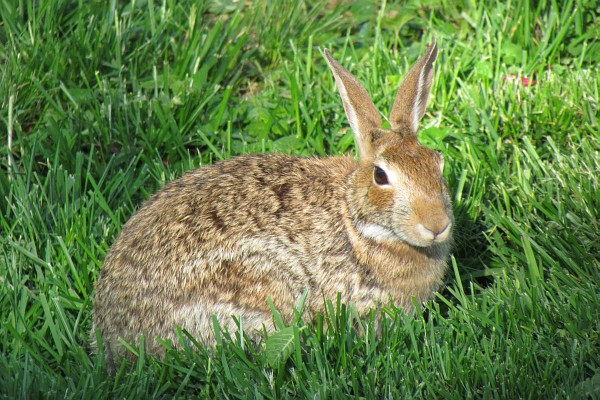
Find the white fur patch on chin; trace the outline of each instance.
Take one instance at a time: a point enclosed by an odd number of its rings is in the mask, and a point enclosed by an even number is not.
[[[357,223],[356,227],[360,234],[365,237],[374,240],[378,242],[389,240],[398,240],[398,236],[391,230],[387,228],[377,224],[369,223]]]

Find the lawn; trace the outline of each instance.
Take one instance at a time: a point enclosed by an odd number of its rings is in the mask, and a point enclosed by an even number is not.
[[[600,398],[600,130],[598,116],[600,48],[600,6],[592,0],[479,2],[473,0],[396,2],[291,0],[221,1],[162,0],[94,1],[0,1],[0,398],[325,398],[503,398]],[[191,169],[245,153],[277,152],[308,156],[354,153],[354,140],[322,51],[326,48],[366,85],[378,108],[387,115],[402,77],[435,37],[440,48],[429,107],[421,124],[420,142],[442,152],[456,216],[455,245],[444,290],[417,312],[407,315],[394,307],[386,308],[379,337],[374,331],[374,318],[359,319],[352,308],[333,299],[317,323],[305,322],[300,311],[295,322],[274,335],[286,344],[280,349],[223,332],[216,348],[205,349],[192,339],[183,351],[168,350],[165,360],[155,360],[134,347],[139,361],[122,365],[114,378],[107,374],[103,354],[94,355],[89,346],[94,285],[106,253],[125,222],[152,192]]]

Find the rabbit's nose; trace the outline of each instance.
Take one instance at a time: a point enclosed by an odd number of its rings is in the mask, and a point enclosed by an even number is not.
[[[429,242],[435,242],[433,241],[441,242],[445,240],[449,237],[452,227],[452,223],[450,219],[446,216],[441,220],[428,223],[424,224],[417,224],[416,229],[422,240]]]
[[[435,234],[435,236],[434,240],[438,241],[442,241],[446,240],[449,236],[452,228],[452,222],[448,219],[446,224],[444,228],[440,231]]]

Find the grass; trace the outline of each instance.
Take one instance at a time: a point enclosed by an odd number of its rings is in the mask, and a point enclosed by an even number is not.
[[[468,1],[385,2],[376,8],[370,1],[173,1],[20,1],[0,3],[0,398],[139,398],[160,397],[262,398],[600,398],[600,130],[598,122],[600,43],[600,10],[594,1],[513,0],[503,4]],[[93,286],[108,248],[135,209],[165,182],[203,164],[249,152],[283,152],[307,156],[353,152],[353,141],[334,83],[320,50],[327,48],[366,84],[380,110],[389,110],[399,80],[435,35],[440,45],[432,101],[422,125],[421,141],[443,152],[457,220],[456,245],[445,290],[415,315],[404,315],[401,310],[387,309],[380,338],[374,334],[374,319],[359,320],[351,307],[333,300],[317,324],[305,324],[300,314],[294,325],[281,328],[282,354],[225,333],[214,351],[191,345],[159,362],[142,353],[134,365],[123,365],[114,379],[107,375],[102,354],[94,356],[89,347]]]

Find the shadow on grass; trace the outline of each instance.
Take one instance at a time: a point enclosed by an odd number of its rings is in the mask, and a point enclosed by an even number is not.
[[[486,288],[492,284],[498,271],[490,268],[490,261],[493,255],[489,250],[489,242],[484,233],[488,228],[484,223],[482,219],[476,219],[471,217],[468,212],[468,205],[463,203],[455,206],[454,210],[455,216],[454,245],[452,254],[456,261],[461,281],[465,290],[466,294],[471,294],[472,288],[475,287]],[[450,269],[446,275],[444,288],[441,293],[445,296],[450,294],[448,291],[448,287],[454,286],[456,278]]]

